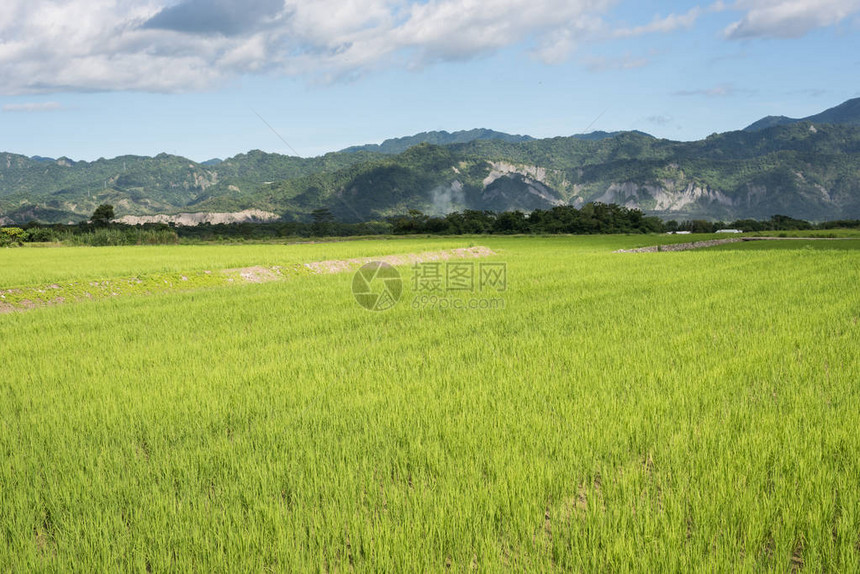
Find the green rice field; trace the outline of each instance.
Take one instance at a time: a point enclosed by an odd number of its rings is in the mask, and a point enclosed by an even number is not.
[[[191,245],[100,248],[66,247],[0,249],[0,290],[132,278],[168,286],[0,314],[0,572],[497,572],[726,572],[860,572],[860,247],[858,241],[752,242],[684,252],[612,253],[617,249],[700,239],[694,236],[494,237],[376,240],[298,245]],[[427,298],[416,287],[417,268],[398,266],[404,284],[400,301],[388,311],[367,311],[353,297],[354,273],[296,274],[261,284],[196,280],[205,271],[433,251],[483,245],[495,253],[472,264],[503,264],[507,282]],[[164,278],[183,274],[192,279],[180,289]],[[452,300],[487,300],[495,304],[458,307]]]
[[[708,249],[721,250],[785,250],[789,251],[796,250],[846,250],[853,251],[860,250],[860,238],[832,239],[826,238],[809,240],[797,238],[784,239],[780,238],[775,240],[748,241],[737,243],[732,243],[715,246]]]

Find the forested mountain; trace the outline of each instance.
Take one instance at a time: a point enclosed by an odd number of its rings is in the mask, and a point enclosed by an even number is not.
[[[860,217],[860,129],[842,126],[818,126],[802,123],[753,133],[730,132],[695,142],[672,142],[630,132],[594,142],[570,137],[515,143],[480,140],[454,146],[419,145],[399,155],[356,164],[338,172],[285,181],[272,186],[257,200],[290,213],[301,213],[314,207],[327,207],[343,219],[372,219],[414,208],[432,214],[464,209],[529,210],[567,204],[578,206],[588,202],[616,203],[670,218],[708,218],[728,220],[744,217],[767,218],[776,213],[815,220]]]
[[[799,119],[795,119],[784,116],[768,116],[757,121],[745,128],[745,131],[756,131],[780,125],[787,125],[802,122],[806,122],[818,124],[823,123],[845,125],[860,126],[860,98],[854,98],[818,114]]]
[[[436,145],[447,145],[465,143],[477,140],[497,140],[511,142],[529,141],[535,139],[526,135],[514,135],[487,129],[474,129],[450,133],[446,131],[438,131],[424,132],[410,136],[388,139],[379,144],[370,144],[359,146],[352,146],[341,151],[348,152],[364,151],[388,154],[396,154],[401,153],[414,146],[424,143]]]
[[[112,203],[119,215],[144,215],[185,211],[195,212],[208,210],[208,204],[253,206],[245,200],[273,183],[314,174],[324,174],[342,169],[356,163],[369,161],[377,156],[364,152],[351,154],[333,153],[309,159],[267,153],[256,150],[219,162],[196,163],[183,157],[162,154],[154,157],[126,156],[89,162],[75,162],[66,158],[51,160],[0,152],[0,223],[36,220],[48,222],[78,221],[89,215],[96,206],[102,203]]]
[[[527,135],[514,135],[487,129],[475,129],[454,132],[438,131],[424,132],[410,136],[388,139],[380,144],[370,144],[345,148],[344,152],[366,151],[387,154],[396,154],[401,153],[414,146],[424,143],[436,145],[447,145],[468,143],[479,140],[491,140],[515,143],[536,140],[532,137]],[[594,131],[589,133],[571,135],[572,138],[585,140],[600,140],[614,137],[626,132],[619,132]],[[635,131],[635,133],[642,135],[649,135],[643,132]]]
[[[625,132],[590,138],[575,136],[535,140],[518,135],[500,139],[468,138],[466,142],[443,145],[420,143],[397,154],[363,148],[306,159],[254,151],[217,162],[198,163],[165,153],[152,158],[129,156],[87,162],[0,154],[0,223],[81,221],[100,203],[113,203],[118,216],[209,212],[230,212],[251,209],[270,211],[288,220],[307,219],[312,210],[326,207],[343,221],[374,220],[416,209],[432,215],[467,209],[503,211],[540,209],[565,204],[579,206],[589,202],[615,203],[672,219],[710,218],[714,219],[767,218],[776,213],[811,220],[860,218],[860,126],[799,121],[758,130],[729,132],[692,142],[664,141],[639,132]],[[851,105],[827,111],[821,116],[849,118]]]

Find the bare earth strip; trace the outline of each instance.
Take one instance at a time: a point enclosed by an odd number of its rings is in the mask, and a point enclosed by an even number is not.
[[[145,294],[174,291],[187,291],[202,287],[219,286],[240,283],[259,283],[283,280],[291,277],[310,274],[333,274],[353,271],[372,261],[382,261],[395,266],[453,259],[465,259],[486,257],[496,255],[491,249],[481,246],[429,252],[313,262],[288,266],[257,266],[222,270],[218,272],[204,271],[150,275],[97,281],[67,282],[41,287],[27,287],[0,289],[0,314],[37,308],[90,299],[99,299],[132,294]]]
[[[714,246],[723,244],[740,242],[744,239],[736,238],[730,239],[710,240],[704,241],[652,246],[630,249],[622,249],[614,251],[614,253],[635,253],[658,252],[681,251]]]
[[[383,256],[372,258],[359,258],[344,260],[337,260],[308,263],[304,265],[314,273],[340,273],[354,270],[371,261],[381,261],[395,266],[453,259],[462,259],[488,257],[495,254],[491,249],[481,246],[455,249],[442,251],[413,254]]]
[[[719,239],[684,243],[650,246],[632,249],[622,249],[614,251],[613,253],[637,253],[660,252],[672,252],[689,250],[703,248],[732,243],[752,241],[769,241],[782,240],[791,241],[795,240],[802,241],[837,241],[846,239],[848,238],[796,237],[745,237],[743,238],[737,238]]]

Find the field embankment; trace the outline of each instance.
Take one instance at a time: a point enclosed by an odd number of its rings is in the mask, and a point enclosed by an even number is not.
[[[125,295],[183,291],[247,282],[258,283],[280,280],[308,273],[323,274],[350,272],[372,261],[381,261],[394,266],[455,259],[471,259],[496,255],[493,251],[485,247],[478,246],[438,251],[377,256],[336,260],[316,261],[285,266],[281,265],[265,266],[258,265],[232,269],[208,270],[181,273],[153,274],[115,279],[103,279],[99,281],[54,283],[43,286],[0,289],[0,313],[5,313],[86,300]]]

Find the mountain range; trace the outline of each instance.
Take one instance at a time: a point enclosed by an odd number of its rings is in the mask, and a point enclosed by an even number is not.
[[[358,151],[375,152],[386,154],[396,154],[401,153],[416,145],[424,143],[438,145],[448,145],[466,143],[477,140],[496,140],[515,143],[534,140],[528,135],[514,135],[487,129],[473,129],[454,132],[440,131],[424,132],[410,136],[388,139],[379,144],[370,144],[345,148],[342,152],[354,152]]]
[[[253,151],[230,158],[200,163],[165,153],[154,157],[125,156],[88,162],[0,153],[0,225],[30,221],[65,222],[85,220],[100,203],[113,203],[118,216],[138,216],[131,221],[146,221],[148,216],[185,213],[244,212],[294,220],[307,219],[313,209],[325,207],[343,221],[374,220],[416,209],[432,215],[458,210],[529,210],[599,201],[635,207],[668,219],[707,219],[766,218],[777,213],[812,220],[860,218],[860,97],[805,119],[769,116],[739,131],[712,135],[701,141],[682,142],[660,139],[641,132],[604,132],[540,139],[483,129],[458,132],[429,132],[346,149],[310,159]]]
[[[799,119],[795,119],[784,116],[768,116],[757,121],[745,128],[745,131],[757,131],[771,127],[782,125],[788,125],[803,122],[807,122],[817,124],[821,123],[860,126],[860,98],[854,98],[818,114]]]

